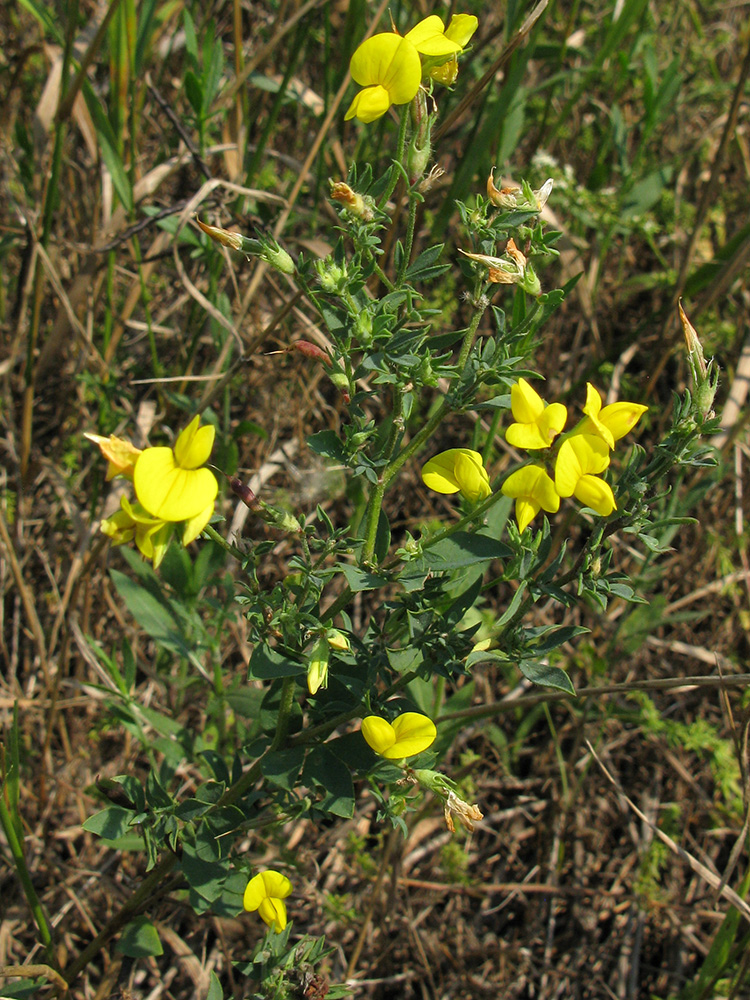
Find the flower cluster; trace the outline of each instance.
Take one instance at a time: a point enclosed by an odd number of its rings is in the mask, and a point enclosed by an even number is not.
[[[584,417],[572,431],[563,435],[568,415],[567,408],[560,403],[547,404],[523,377],[511,387],[511,411],[515,421],[507,428],[506,439],[512,446],[528,451],[548,450],[561,434],[552,477],[542,463],[532,462],[513,472],[502,485],[502,493],[516,500],[515,511],[519,530],[523,531],[541,509],[550,514],[558,511],[561,498],[573,497],[602,516],[609,516],[617,507],[611,487],[600,476],[610,464],[610,453],[616,442],[632,429],[647,409],[645,405],[623,401],[604,406],[597,390],[588,382]],[[429,488],[444,494],[460,493],[473,503],[481,502],[491,495],[489,477],[478,452],[461,448],[446,450],[431,459],[422,467],[422,479]]]
[[[461,53],[475,31],[478,23],[473,15],[455,14],[447,28],[439,16],[433,15],[422,20],[403,37],[395,31],[375,34],[357,48],[350,61],[350,72],[353,79],[362,89],[355,97],[345,115],[345,120],[355,118],[367,124],[382,116],[393,105],[408,104],[416,97],[423,77],[447,84],[454,82],[457,71],[457,55]]]
[[[218,488],[216,477],[209,469],[203,467],[213,447],[215,428],[211,425],[201,426],[197,415],[177,438],[174,447],[150,447],[140,450],[125,440],[112,435],[108,438],[92,434],[85,436],[97,445],[108,462],[107,479],[122,476],[133,481],[136,499],[132,501],[123,495],[120,509],[102,522],[101,529],[117,545],[134,540],[141,553],[157,567],[163,558],[176,526],[181,524],[181,540],[185,546],[195,539],[206,526],[212,515]]]
[[[647,408],[643,405],[624,401],[602,406],[601,396],[591,384],[587,382],[587,396],[583,419],[572,432],[562,438],[554,463],[554,479],[550,476],[545,467],[537,462],[526,465],[512,473],[502,485],[502,494],[515,499],[516,520],[520,531],[524,530],[541,509],[552,514],[559,509],[560,499],[573,496],[580,502],[602,516],[609,516],[617,507],[611,487],[600,476],[610,464],[610,452],[616,441],[625,436],[636,424]],[[567,418],[567,408],[558,402],[547,405],[527,381],[522,378],[511,387],[511,409],[515,421],[506,430],[506,440],[515,447],[530,451],[550,448],[555,438],[563,432]]]

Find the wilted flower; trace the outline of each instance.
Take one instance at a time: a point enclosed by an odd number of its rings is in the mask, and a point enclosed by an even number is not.
[[[617,508],[611,488],[608,483],[597,476],[608,467],[610,460],[609,448],[602,438],[592,435],[578,433],[565,440],[560,447],[555,468],[555,489],[561,497],[575,496],[582,504],[593,509],[602,516],[607,516]]]
[[[372,199],[368,199],[356,192],[345,182],[331,182],[331,198],[337,201],[352,215],[366,221],[371,221],[374,217]]]
[[[451,833],[455,832],[455,826],[453,822],[453,815],[457,816],[466,829],[473,833],[475,828],[474,823],[479,821],[484,817],[477,805],[468,803],[457,795],[453,790],[449,790],[447,798],[444,803],[444,814],[446,825]]]
[[[541,285],[538,278],[526,257],[517,247],[512,238],[507,241],[505,252],[505,257],[497,257],[489,255],[466,252],[459,248],[459,252],[470,259],[488,268],[488,280],[493,283],[504,284],[517,284],[530,294],[536,296],[541,295]]]
[[[96,444],[104,457],[108,460],[106,479],[108,481],[119,475],[132,480],[136,460],[141,453],[141,449],[136,448],[131,442],[113,435],[106,437],[85,432],[84,437]]]
[[[491,494],[488,474],[483,464],[481,455],[477,452],[469,449],[450,449],[436,455],[423,466],[421,475],[424,482],[429,488],[443,494],[453,494],[460,491],[470,502],[479,502]]]
[[[616,402],[603,407],[601,396],[591,383],[587,383],[587,400],[583,410],[586,418],[579,427],[580,433],[599,435],[611,449],[614,443],[632,430],[648,407],[644,405],[625,401]]]
[[[369,716],[362,720],[361,731],[367,743],[375,752],[389,760],[399,760],[403,758],[416,755],[427,749],[435,740],[437,733],[434,722],[420,713],[408,712],[399,716],[391,723],[381,717]]]
[[[534,450],[549,447],[555,438],[564,428],[567,418],[567,408],[558,402],[547,405],[538,393],[523,377],[511,387],[511,410],[516,422],[510,425],[506,431],[506,439],[512,446],[528,450]]]
[[[207,461],[213,445],[215,429],[212,425],[201,426],[197,415],[177,438],[174,448],[156,447],[145,449],[135,462],[134,485],[138,500],[151,515],[164,521],[193,521],[191,532],[194,538],[202,527],[195,531],[195,524],[201,521],[204,527],[210,518],[218,489],[216,477],[209,469],[200,467]]]
[[[283,932],[287,924],[287,916],[286,905],[283,900],[292,893],[292,884],[288,878],[275,870],[266,870],[255,875],[249,882],[244,892],[243,903],[244,909],[249,912],[258,911],[261,917],[268,926],[277,933]]]
[[[488,177],[487,186],[487,195],[493,205],[509,210],[518,208],[529,209],[539,212],[547,202],[553,186],[553,179],[548,179],[540,189],[532,191],[525,183],[523,188],[516,186],[503,187],[499,189],[494,185],[494,168]]]
[[[519,530],[523,532],[528,525],[542,508],[549,513],[555,513],[559,509],[560,497],[550,476],[541,466],[531,464],[518,469],[506,479],[501,488],[503,494],[515,500],[515,515]]]

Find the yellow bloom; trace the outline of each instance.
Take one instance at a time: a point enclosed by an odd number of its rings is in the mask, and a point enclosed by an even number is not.
[[[555,484],[542,466],[532,464],[521,468],[511,474],[503,484],[501,490],[504,495],[515,499],[515,514],[519,530],[523,532],[528,525],[541,509],[552,514],[559,509],[560,497],[555,488]]]
[[[132,480],[135,463],[142,450],[137,448],[131,442],[113,435],[106,437],[89,433],[84,433],[85,437],[97,445],[103,455],[108,461],[106,480],[110,480],[116,476],[121,475]]]
[[[375,752],[389,760],[399,760],[403,758],[416,755],[427,749],[435,740],[437,733],[434,722],[420,713],[408,712],[399,716],[391,723],[381,717],[369,716],[363,719],[361,729],[363,735],[367,743]]]
[[[353,80],[363,88],[355,97],[345,115],[346,120],[356,117],[365,124],[382,116],[392,104],[400,105],[408,103],[415,97],[420,85],[422,70],[418,51],[413,44],[395,33],[378,33],[364,41],[353,54],[350,64],[350,72]]]
[[[644,405],[625,401],[618,402],[602,407],[602,399],[599,393],[591,383],[587,383],[587,400],[583,410],[586,417],[579,428],[582,434],[597,435],[603,439],[610,448],[614,448],[614,443],[632,430],[648,407]]]
[[[314,644],[309,655],[307,674],[308,689],[311,695],[315,695],[320,688],[326,689],[328,685],[328,676],[330,656],[330,645],[325,637],[319,637]]]
[[[138,503],[131,504],[124,495],[121,499],[121,509],[102,522],[101,531],[111,539],[115,546],[134,540],[138,548],[145,557],[151,561],[156,570],[166,553],[174,526],[170,523],[152,516]]]
[[[210,469],[200,468],[209,457],[213,444],[215,431],[212,425],[199,426],[199,418],[197,415],[178,437],[173,450],[167,447],[146,448],[135,463],[134,482],[136,496],[144,508],[153,516],[169,522],[190,521],[195,518],[205,518],[199,530],[205,526],[218,491],[218,482]],[[194,524],[185,530],[195,538]]]
[[[609,447],[600,437],[587,434],[575,434],[561,444],[555,468],[555,488],[561,497],[575,496],[582,504],[593,509],[602,516],[607,516],[617,508],[611,488],[604,480],[598,478],[598,474],[604,471],[610,463]]]
[[[421,475],[424,482],[429,488],[443,494],[452,494],[460,491],[470,502],[479,502],[491,494],[488,474],[483,465],[481,456],[478,452],[468,449],[450,449],[435,456],[424,465]]]
[[[419,53],[428,57],[449,57],[461,51],[476,29],[478,22],[473,15],[454,15],[447,30],[438,15],[431,15],[421,21],[403,37],[416,48]]]
[[[286,904],[282,901],[292,893],[292,884],[288,878],[275,870],[266,870],[255,875],[249,882],[244,892],[243,903],[244,909],[249,912],[259,911],[260,916],[269,927],[277,933],[281,932],[285,929],[287,922]]]
[[[549,447],[554,439],[564,428],[567,418],[567,409],[563,404],[553,403],[547,406],[539,395],[523,377],[511,387],[511,409],[516,422],[510,425],[506,432],[506,439],[512,446],[528,450],[533,450]]]

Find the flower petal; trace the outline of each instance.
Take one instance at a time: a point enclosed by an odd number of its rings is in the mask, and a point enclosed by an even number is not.
[[[459,484],[460,492],[471,502],[478,502],[488,497],[492,493],[488,474],[483,464],[481,455],[477,452],[469,449],[457,449],[454,465],[454,473],[456,480]]]
[[[602,409],[599,415],[599,419],[610,431],[615,441],[619,440],[632,430],[644,413],[648,410],[647,406],[626,401],[621,401],[610,404]]]
[[[181,521],[190,519],[204,511],[215,499],[218,492],[218,482],[209,468],[186,469],[176,466],[174,454],[170,448],[158,447],[144,450],[135,464],[134,483],[137,499],[150,514],[166,521]]]
[[[458,492],[461,488],[455,474],[455,461],[460,449],[450,449],[436,455],[423,466],[421,473],[423,481],[427,487],[441,494],[452,494]]]
[[[416,755],[427,749],[435,740],[437,732],[434,722],[420,713],[409,712],[401,715],[394,720],[392,727],[397,741],[382,755],[389,759],[399,759],[403,757]]]
[[[462,46],[456,41],[446,36],[443,22],[439,16],[431,15],[421,21],[404,36],[416,49],[419,53],[431,57],[449,55],[461,51]]]
[[[544,402],[540,396],[524,378],[520,378],[511,388],[511,408],[514,419],[520,423],[535,423],[544,411]]]
[[[448,27],[445,31],[446,37],[459,44],[462,48],[466,46],[475,32],[478,26],[478,20],[475,15],[463,14],[454,14]]]
[[[376,753],[383,755],[396,743],[396,735],[392,726],[387,720],[376,716],[368,716],[362,720],[361,728],[362,734],[368,744]]]
[[[264,921],[271,929],[277,933],[281,933],[285,928],[287,924],[287,916],[286,905],[281,899],[273,898],[267,898],[262,901],[259,907],[259,914]]]
[[[515,501],[515,515],[519,531],[522,533],[540,511],[540,505],[530,498],[520,497]]]
[[[355,117],[364,123],[372,122],[383,115],[391,105],[388,91],[380,85],[375,85],[360,91],[355,97],[345,115],[345,120],[349,120]]]
[[[106,437],[85,432],[84,437],[96,444],[104,457],[108,460],[106,479],[108,481],[118,475],[122,475],[128,478],[132,479],[135,462],[141,453],[141,449],[136,448],[131,442],[113,435]]]
[[[197,414],[190,423],[179,435],[175,443],[174,450],[175,462],[180,468],[189,470],[196,469],[205,464],[209,457],[214,443],[215,429],[210,423],[200,427],[200,418]]]
[[[610,460],[609,448],[601,438],[593,435],[578,433],[565,440],[560,447],[555,468],[555,487],[560,497],[568,497],[574,494],[578,481],[584,475],[601,473],[608,467]]]
[[[185,547],[196,539],[207,525],[214,511],[214,502],[212,501],[203,511],[191,518],[186,520],[183,526],[182,542]]]
[[[421,62],[417,51],[413,44],[395,33],[387,32],[377,34],[364,41],[353,54],[350,64],[350,74],[356,83],[364,87],[380,85],[386,89],[391,103],[396,104],[409,103],[417,93],[421,79]]]
[[[292,892],[292,884],[288,878],[275,870],[267,870],[256,874],[247,884],[243,898],[243,906],[246,911],[251,912],[259,909],[263,901],[270,898],[284,899]]]
[[[575,497],[585,506],[593,509],[601,516],[607,516],[616,510],[616,504],[611,487],[604,480],[592,475],[584,475],[577,483],[574,493]]]

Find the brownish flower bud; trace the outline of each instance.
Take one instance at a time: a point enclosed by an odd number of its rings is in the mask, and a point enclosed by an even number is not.
[[[314,343],[304,340],[299,340],[294,342],[290,345],[290,349],[298,351],[306,357],[319,361],[328,366],[330,366],[332,362],[331,358],[324,350]]]
[[[261,509],[262,505],[250,487],[245,484],[237,477],[229,477],[229,485],[232,491],[246,506],[252,510],[257,511]]]

